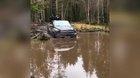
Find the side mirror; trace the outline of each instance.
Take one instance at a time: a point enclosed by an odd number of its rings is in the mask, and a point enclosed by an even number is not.
[[[72,27],[74,27],[74,24],[71,24]]]
[[[53,26],[51,23],[50,26]]]
[[[50,28],[54,28],[53,25],[50,25]]]

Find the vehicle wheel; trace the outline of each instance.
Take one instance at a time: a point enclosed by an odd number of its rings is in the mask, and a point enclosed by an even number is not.
[[[72,38],[76,38],[76,35],[72,35],[74,36],[69,36]]]

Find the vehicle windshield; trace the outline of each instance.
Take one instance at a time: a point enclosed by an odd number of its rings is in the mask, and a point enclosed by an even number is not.
[[[53,23],[54,27],[55,27],[61,30],[73,30],[73,28],[68,21],[55,20],[54,22],[53,20]]]

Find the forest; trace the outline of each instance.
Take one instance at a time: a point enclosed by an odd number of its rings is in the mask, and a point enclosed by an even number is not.
[[[108,0],[30,0],[31,16],[31,21],[34,23],[44,23],[49,22],[49,18],[52,16],[57,16],[61,18],[63,20],[69,20],[71,22],[77,22],[94,25],[99,25],[108,26],[110,22],[109,15],[110,17],[109,10],[109,5],[110,1]]]

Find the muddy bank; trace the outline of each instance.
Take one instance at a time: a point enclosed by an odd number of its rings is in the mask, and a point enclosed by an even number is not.
[[[35,25],[31,27],[31,32],[30,33],[31,39],[44,40],[49,40],[50,38],[50,37],[47,31],[47,23],[46,25],[36,26]]]

